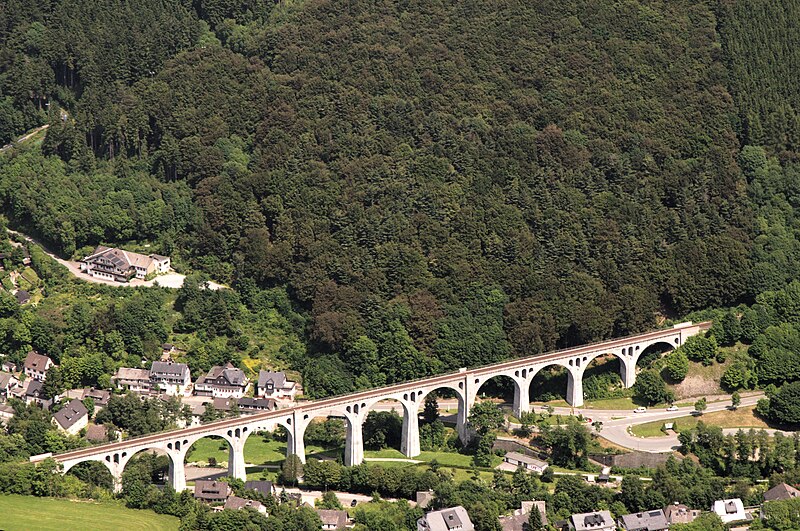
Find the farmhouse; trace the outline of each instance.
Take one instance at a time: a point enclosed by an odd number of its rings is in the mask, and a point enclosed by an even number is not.
[[[194,496],[196,499],[210,503],[223,502],[230,496],[232,491],[228,483],[214,480],[196,480],[195,483]]]

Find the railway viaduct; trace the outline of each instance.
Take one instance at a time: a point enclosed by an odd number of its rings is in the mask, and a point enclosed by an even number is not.
[[[611,354],[619,358],[622,381],[626,388],[632,386],[636,378],[636,363],[643,352],[652,345],[661,344],[665,350],[680,346],[690,337],[709,329],[710,322],[697,323],[685,322],[667,329],[576,347],[480,367],[341,396],[302,403],[286,408],[174,430],[76,450],[56,455],[45,454],[31,457],[33,463],[52,457],[62,465],[65,473],[80,462],[99,461],[108,467],[115,481],[115,488],[120,489],[122,473],[128,461],[136,454],[143,451],[158,451],[169,456],[169,483],[178,491],[186,488],[184,465],[186,453],[193,443],[204,437],[215,436],[224,439],[229,445],[229,475],[245,480],[244,444],[251,434],[280,425],[287,430],[287,454],[295,454],[305,462],[304,431],[313,419],[331,416],[344,418],[346,423],[345,465],[354,465],[363,462],[363,445],[362,424],[371,408],[381,401],[394,400],[402,407],[403,421],[401,451],[410,458],[420,454],[418,417],[420,407],[428,394],[443,389],[451,390],[458,399],[457,428],[462,439],[467,436],[467,418],[482,385],[492,378],[504,376],[513,380],[515,389],[513,408],[515,415],[530,411],[529,390],[535,374],[548,366],[559,366],[566,369],[568,376],[567,401],[576,408],[583,405],[582,379],[585,370],[595,358]]]

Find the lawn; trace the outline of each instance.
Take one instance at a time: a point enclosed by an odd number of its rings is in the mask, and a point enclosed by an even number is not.
[[[702,421],[708,425],[718,426],[722,428],[769,428],[768,424],[754,414],[754,406],[739,407],[736,411],[726,410],[713,412],[698,416],[684,416],[666,422],[674,422],[677,431],[690,430],[696,426],[698,422]],[[666,435],[660,430],[665,421],[655,421],[648,423],[632,426],[632,434],[644,437],[657,437]]]
[[[284,461],[286,454],[286,443],[281,441],[274,441],[264,442],[261,437],[254,435],[247,439],[244,452],[246,463],[261,465],[265,464],[278,466]],[[209,463],[209,458],[214,457],[220,465],[228,463],[228,445],[223,439],[212,439],[207,437],[195,442],[195,448],[187,458],[188,463]],[[327,458],[335,458],[342,452],[341,448],[328,449],[313,445],[306,445],[306,457]]]
[[[128,531],[149,530],[178,530],[180,521],[173,516],[159,515],[151,511],[129,509],[118,503],[110,502],[73,501],[64,499],[31,497],[15,495],[0,495],[0,526],[5,531],[59,531],[71,529],[79,529],[83,531],[115,531],[123,527]]]

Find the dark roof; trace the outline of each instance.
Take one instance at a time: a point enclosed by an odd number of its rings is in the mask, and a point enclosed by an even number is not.
[[[19,304],[23,304],[27,302],[31,299],[31,295],[25,290],[20,289],[16,291],[15,296],[16,299]]]
[[[261,398],[243,397],[238,400],[238,404],[241,409],[258,409],[273,410],[277,408],[277,403],[274,399],[268,398]]]
[[[100,390],[93,388],[85,388],[83,391],[83,398],[92,398],[95,404],[101,406],[105,406],[108,402],[111,396],[109,391],[105,390]]]
[[[229,483],[211,480],[196,480],[195,483],[194,497],[198,499],[209,499],[214,500],[227,498],[230,490]]]
[[[169,257],[157,254],[151,254],[150,257],[155,260],[158,261],[162,261],[169,260]]]
[[[771,501],[786,500],[800,496],[800,490],[797,489],[785,483],[781,483],[770,489],[764,493],[764,501]]]
[[[26,396],[37,397],[41,396],[42,390],[43,392],[43,387],[44,383],[39,380],[30,380],[28,386],[26,390]]]
[[[215,366],[205,375],[198,378],[197,384],[202,384],[207,383],[239,387],[244,387],[247,383],[247,379],[243,371],[229,363],[225,366]],[[217,381],[221,378],[222,381]]]
[[[631,531],[660,531],[668,528],[669,524],[663,510],[658,509],[620,516],[626,530]]]
[[[88,415],[88,411],[84,405],[80,400],[74,399],[52,416],[62,428],[67,429],[71,427],[81,419]]]
[[[273,493],[273,484],[271,481],[261,480],[252,480],[250,481],[246,481],[244,485],[245,489],[254,490],[266,496],[271,496]]]
[[[189,373],[189,369],[186,364],[169,362],[154,361],[151,366],[150,373],[151,378],[154,377],[163,377],[165,376],[170,377],[185,378]]]
[[[32,351],[27,354],[24,364],[24,368],[34,370],[41,372],[45,372],[48,362],[52,363],[49,357],[37,353]]]

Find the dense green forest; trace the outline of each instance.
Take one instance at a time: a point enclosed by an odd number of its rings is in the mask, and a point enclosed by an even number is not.
[[[98,243],[151,243],[187,269],[199,269],[248,293],[277,288],[287,290],[315,363],[302,354],[290,360],[319,396],[642,330],[694,310],[754,302],[756,294],[780,289],[796,277],[799,250],[795,215],[800,181],[797,74],[797,0],[513,2],[266,1],[40,1],[9,0],[0,11],[0,142],[46,122],[51,124],[44,141],[12,150],[0,158],[0,198],[9,223],[36,235],[66,256]]]

